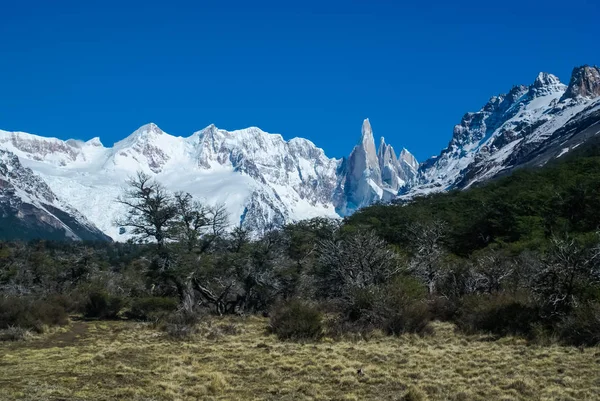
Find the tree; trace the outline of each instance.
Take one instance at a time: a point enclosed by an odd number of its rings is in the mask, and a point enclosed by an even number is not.
[[[128,180],[128,189],[125,190],[123,195],[119,196],[116,201],[127,207],[126,215],[116,220],[116,225],[128,227],[132,227],[132,234],[141,242],[145,242],[151,239],[155,240],[159,251],[164,250],[165,243],[169,238],[169,229],[171,224],[177,213],[177,209],[170,194],[162,185],[155,181],[146,173],[139,171],[136,175]]]
[[[532,283],[532,290],[551,315],[562,314],[579,305],[588,288],[600,283],[600,245],[588,246],[568,236],[566,238],[552,237],[550,251],[543,260],[542,267],[535,276]]]
[[[410,243],[413,253],[413,258],[411,262],[411,271],[427,285],[429,295],[436,294],[436,286],[443,274],[443,260],[446,255],[446,251],[443,242],[447,231],[445,222],[437,220],[427,223],[413,223],[408,229],[411,238]]]
[[[179,192],[174,195],[174,201],[176,209],[176,217],[171,229],[173,237],[189,252],[193,251],[199,244],[202,237],[210,223],[208,210],[198,202],[193,200],[192,194]]]
[[[326,284],[334,294],[346,295],[356,289],[363,289],[382,284],[401,271],[396,254],[387,246],[386,242],[381,239],[372,231],[360,230],[343,238],[335,238],[324,240],[319,243],[319,261],[324,269]]]

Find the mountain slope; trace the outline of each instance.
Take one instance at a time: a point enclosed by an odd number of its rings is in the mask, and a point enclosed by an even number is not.
[[[459,125],[455,126],[452,140],[440,155],[425,162],[420,168],[417,180],[401,197],[405,199],[424,194],[458,188],[466,188],[494,177],[505,174],[518,167],[528,165],[541,165],[552,157],[559,157],[600,131],[597,127],[600,90],[600,71],[599,67],[582,66],[574,69],[569,86],[562,84],[555,75],[540,73],[531,86],[515,86],[506,94],[495,96],[478,112],[466,114]]]
[[[53,239],[86,240],[110,240],[80,213],[55,195],[48,185],[28,168],[23,167],[18,158],[8,151],[0,150],[0,239],[32,239],[36,238]]]

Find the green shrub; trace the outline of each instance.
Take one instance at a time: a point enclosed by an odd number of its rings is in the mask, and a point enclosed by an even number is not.
[[[177,299],[166,297],[145,297],[143,298],[134,298],[131,302],[130,309],[127,311],[126,316],[131,319],[149,321],[156,321],[169,312],[173,312],[177,309],[178,303]]]
[[[269,327],[271,332],[277,335],[280,340],[315,340],[322,337],[324,328],[323,321],[323,315],[316,307],[309,303],[298,300],[292,300],[275,307],[271,314]]]
[[[538,308],[520,297],[507,294],[498,294],[496,295],[479,295],[466,297],[461,304],[455,322],[460,330],[467,333],[485,332],[494,334],[499,336],[514,335],[519,335],[531,337],[534,328],[541,323],[540,313]]]
[[[563,318],[558,325],[558,333],[560,340],[564,343],[571,345],[579,345],[594,346],[600,344],[600,303],[593,303],[580,306],[569,315]]]
[[[31,330],[38,332],[42,332],[45,326],[67,325],[68,321],[68,316],[63,305],[52,298],[42,299],[33,299],[29,297],[7,297],[5,298],[0,298],[0,329],[7,329],[14,327]]]
[[[430,324],[431,319],[429,309],[427,304],[423,302],[415,302],[398,305],[394,309],[390,309],[390,313],[383,323],[383,328],[385,332],[391,335],[398,335],[406,333],[412,333],[422,335],[420,336],[433,334],[433,329]]]
[[[94,290],[88,295],[84,313],[85,317],[90,318],[113,319],[117,317],[124,305],[124,300],[120,297],[112,295],[104,291],[98,290]]]
[[[429,308],[429,312],[432,318],[433,319],[443,321],[453,321],[456,317],[459,310],[460,303],[459,299],[438,296],[431,298],[428,302]]]

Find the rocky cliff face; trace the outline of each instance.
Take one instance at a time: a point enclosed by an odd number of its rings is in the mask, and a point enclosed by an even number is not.
[[[593,99],[600,96],[600,68],[596,66],[589,66],[578,67],[573,70],[569,85],[561,100],[582,98]]]
[[[380,139],[379,147],[376,153],[373,132],[368,119],[363,122],[361,139],[353,150],[339,175],[337,211],[342,215],[347,215],[360,208],[379,201],[388,202],[395,198],[401,188],[412,182],[416,174],[418,164],[415,158],[404,148],[398,158],[392,146],[385,143],[384,137]]]

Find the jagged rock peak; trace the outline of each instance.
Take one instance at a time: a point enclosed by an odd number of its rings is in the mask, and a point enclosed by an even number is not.
[[[558,77],[552,74],[544,72],[540,72],[537,77],[533,84],[533,87],[540,88],[546,86],[551,86],[556,85],[561,83]]]
[[[363,121],[362,130],[361,142],[365,142],[365,139],[369,139],[371,138],[374,142],[372,128],[369,120],[368,118]]]
[[[571,77],[568,87],[561,100],[574,99],[581,97],[591,99],[600,96],[600,67],[585,65],[583,66],[574,68]]]
[[[400,153],[398,159],[403,162],[407,164],[416,172],[419,166],[419,162],[417,161],[416,157],[405,148],[403,148]]]
[[[529,99],[536,97],[549,95],[557,93],[561,93],[566,90],[566,86],[560,82],[559,78],[552,74],[540,72],[537,77],[533,84],[529,88]]]

